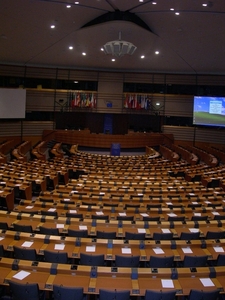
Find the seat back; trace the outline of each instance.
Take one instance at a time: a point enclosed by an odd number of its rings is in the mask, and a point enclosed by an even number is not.
[[[20,299],[27,300],[40,300],[39,293],[39,288],[37,283],[31,283],[33,284],[26,283],[24,284],[11,281],[9,281],[9,286],[14,300],[22,300]]]
[[[96,234],[97,238],[104,239],[115,239],[116,237],[116,232],[111,232],[99,231],[97,230]]]
[[[59,235],[59,231],[58,228],[49,228],[42,226],[39,227],[40,231],[41,234],[50,235]]]
[[[207,265],[207,261],[208,257],[207,255],[201,256],[191,256],[185,255],[183,263],[183,267],[205,267]]]
[[[219,290],[206,291],[198,290],[191,290],[189,294],[188,300],[194,300],[198,299],[205,300],[217,300],[219,296]]]
[[[17,259],[28,260],[33,261],[37,261],[37,259],[36,250],[34,249],[23,248],[15,246],[13,246],[14,252],[14,257]]]
[[[180,239],[183,240],[188,240],[186,241],[193,240],[198,240],[200,236],[200,231],[196,232],[181,232]]]
[[[95,255],[83,253],[80,253],[80,263],[81,265],[98,266],[103,266],[104,264],[104,256],[103,254]]]
[[[145,233],[137,233],[129,232],[125,232],[125,239],[128,240],[145,240]]]
[[[168,291],[158,291],[150,290],[146,290],[144,300],[174,300],[176,295],[176,290]]]
[[[138,267],[139,265],[140,256],[129,256],[115,255],[115,265],[118,267],[132,267],[130,268]]]
[[[44,258],[46,262],[58,263],[62,263],[66,264],[68,261],[68,256],[67,252],[58,252],[46,250],[44,250]]]
[[[88,237],[88,230],[76,230],[68,229],[68,236],[77,237]]]
[[[173,238],[173,233],[155,233],[157,232],[153,233],[153,239],[158,241],[163,240],[172,240]]]
[[[84,296],[83,292],[83,288],[81,287],[67,287],[59,285],[53,285],[53,290],[54,300],[83,300]]]
[[[100,289],[99,292],[99,300],[129,300],[130,298],[130,291],[128,290],[121,291],[113,290],[108,290]]]
[[[19,232],[25,232],[32,233],[33,231],[32,226],[30,225],[24,225],[16,224],[17,223],[13,224],[14,228],[14,230],[15,230]]]
[[[163,257],[155,256],[150,256],[149,265],[150,268],[169,268],[173,267],[174,260],[174,256],[167,256]]]

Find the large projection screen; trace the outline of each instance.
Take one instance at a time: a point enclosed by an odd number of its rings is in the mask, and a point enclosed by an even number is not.
[[[0,119],[21,119],[25,118],[26,102],[26,90],[24,89],[6,89],[0,88]]]

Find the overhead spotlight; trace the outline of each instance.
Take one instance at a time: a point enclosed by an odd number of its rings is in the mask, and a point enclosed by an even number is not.
[[[155,51],[155,54],[158,55],[159,53],[159,51]]]
[[[69,46],[69,50],[73,50],[73,46]]]
[[[55,25],[51,25],[50,28],[53,29],[55,28]]]
[[[116,40],[108,42],[103,46],[104,51],[106,54],[110,54],[117,57],[121,57],[127,54],[132,55],[135,51],[137,48],[136,46],[129,42],[121,40],[121,32],[119,32],[119,40]]]
[[[142,54],[141,59],[144,59],[146,57],[143,55]]]
[[[86,56],[86,53],[84,52],[81,54],[84,56]]]

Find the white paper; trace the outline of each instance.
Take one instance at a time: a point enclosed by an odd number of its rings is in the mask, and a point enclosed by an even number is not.
[[[153,248],[153,250],[155,253],[156,254],[164,254],[165,252],[160,248]]]
[[[194,216],[201,216],[201,213],[194,213]]]
[[[54,249],[57,250],[64,250],[65,246],[64,244],[55,244]]]
[[[183,253],[188,254],[193,253],[193,252],[190,247],[184,247],[186,248],[182,248]]]
[[[138,228],[138,233],[146,233],[146,229],[142,228]]]
[[[143,194],[141,193],[136,194],[139,196],[143,196]]]
[[[105,214],[101,211],[96,211],[96,215],[103,215]]]
[[[173,280],[169,279],[161,279],[162,287],[165,288],[174,288]]]
[[[203,201],[207,204],[211,204],[211,202],[209,201]]]
[[[80,225],[79,228],[81,230],[87,230],[87,226],[85,225]]]
[[[146,213],[141,213],[140,215],[144,217],[148,217],[150,216]]]
[[[64,228],[64,224],[56,224],[56,228]]]
[[[4,237],[0,237],[0,241],[4,239]]]
[[[214,215],[220,215],[219,212],[210,212]]]
[[[168,213],[170,214],[166,214],[171,217],[176,217],[177,215],[173,213]]]
[[[35,206],[29,206],[31,205],[27,206],[26,205],[26,209],[31,209]]]
[[[224,251],[223,247],[218,246],[214,246],[216,247],[213,247],[215,252],[219,253],[223,253]]]
[[[189,228],[189,231],[193,233],[199,232],[199,229],[197,228]]]
[[[62,200],[66,201],[70,201],[70,198],[65,198]]]
[[[122,254],[131,254],[131,248],[122,248]]]
[[[122,212],[124,213],[119,213],[119,216],[126,216],[126,213]]]
[[[105,193],[104,192],[100,192],[99,195],[105,195]]]
[[[193,201],[192,204],[194,205],[198,205],[199,203],[195,201]]]
[[[214,284],[210,278],[200,278],[200,280],[204,287],[210,287],[214,286]]]
[[[86,246],[86,252],[95,252],[96,249],[95,246]]]
[[[47,210],[50,212],[55,212],[56,210],[56,208],[51,208]]]
[[[161,229],[163,233],[170,233],[172,232],[168,229]]]
[[[77,210],[69,210],[69,213],[73,213],[76,214],[77,212]]]
[[[166,202],[167,205],[173,205],[173,203],[171,202]]]
[[[21,271],[17,273],[13,276],[12,277],[16,279],[22,280],[27,277],[27,276],[31,274],[30,272],[25,271],[21,270]]]
[[[194,196],[196,194],[192,193],[189,193],[190,196]]]
[[[33,244],[33,242],[27,241],[25,242],[20,246],[28,248],[32,246]]]

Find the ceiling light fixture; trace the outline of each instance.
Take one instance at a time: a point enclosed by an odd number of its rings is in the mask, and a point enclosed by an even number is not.
[[[117,57],[120,57],[126,54],[132,55],[135,51],[137,48],[136,46],[129,42],[121,40],[121,32],[119,32],[119,40],[117,40],[111,41],[106,43],[103,47],[105,54],[110,54]]]

